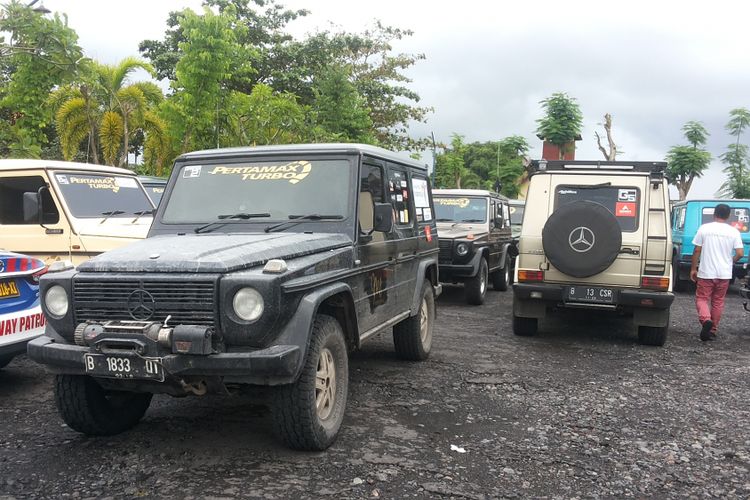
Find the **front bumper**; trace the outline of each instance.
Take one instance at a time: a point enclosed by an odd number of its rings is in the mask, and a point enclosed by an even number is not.
[[[610,288],[615,292],[613,304],[605,304],[614,308],[635,308],[668,309],[674,300],[674,294],[670,292],[661,292],[649,290],[610,287],[603,288]],[[566,302],[564,298],[567,285],[539,283],[518,283],[513,285],[514,297],[520,300],[527,300],[545,302],[557,306],[584,307],[588,306],[601,307],[602,304],[592,304],[584,302]],[[533,298],[531,292],[535,292]]]
[[[230,352],[206,355],[176,354],[168,354],[158,358],[166,374],[167,380],[177,380],[184,376],[215,377],[223,377],[242,383],[261,385],[276,385],[292,383],[295,379],[302,354],[299,347],[295,345],[277,345],[263,349],[246,352]],[[49,367],[53,371],[57,373],[85,375],[84,354],[96,353],[92,348],[71,344],[46,335],[29,342],[27,351],[30,358]],[[129,355],[124,353],[118,355]]]
[[[460,264],[456,264],[452,262],[439,263],[439,274],[441,281],[451,281],[454,279],[461,279],[470,278],[476,276],[479,270],[479,267],[482,256],[481,252],[476,251],[467,262]]]

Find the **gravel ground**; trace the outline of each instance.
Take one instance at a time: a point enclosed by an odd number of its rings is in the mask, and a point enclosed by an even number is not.
[[[272,436],[263,394],[176,399],[158,395],[139,427],[112,438],[87,438],[67,428],[57,415],[51,393],[52,377],[23,356],[0,372],[0,497],[84,498],[89,497],[272,498],[572,498],[579,497],[738,498],[750,496],[750,370],[748,317],[734,288],[728,300],[718,342],[700,343],[691,295],[679,294],[673,308],[670,338],[664,348],[638,346],[633,327],[627,319],[587,313],[566,314],[542,324],[541,334],[532,338],[515,337],[510,330],[510,293],[490,292],[483,307],[464,306],[461,288],[448,288],[438,302],[438,317],[431,359],[421,364],[396,360],[388,334],[382,336],[352,356],[348,411],[338,441],[325,453],[298,453],[283,448]]]

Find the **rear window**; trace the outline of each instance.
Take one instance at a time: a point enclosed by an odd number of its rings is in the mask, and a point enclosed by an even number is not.
[[[739,230],[742,233],[747,233],[750,229],[750,208],[738,207],[731,207],[730,216],[727,223]],[[714,207],[706,207],[702,209],[702,223],[706,223],[713,222]]]
[[[616,218],[623,232],[636,232],[639,226],[640,198],[640,191],[637,187],[615,186],[558,186],[556,193],[556,207],[578,201],[589,201],[597,203],[608,209]]]

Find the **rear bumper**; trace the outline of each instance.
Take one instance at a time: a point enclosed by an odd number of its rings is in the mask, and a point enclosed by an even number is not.
[[[294,345],[277,345],[268,348],[249,352],[233,352],[205,355],[169,354],[159,358],[168,379],[178,379],[183,376],[222,377],[230,377],[248,383],[260,385],[276,385],[292,383],[297,373],[301,355],[299,347]],[[27,351],[30,358],[45,365],[57,373],[85,375],[84,354],[96,352],[90,348],[67,343],[48,336],[43,336],[29,342]]]
[[[611,307],[636,308],[668,309],[674,300],[674,294],[670,292],[660,292],[648,290],[607,287],[614,290],[614,302],[606,305]],[[593,305],[585,302],[565,302],[564,296],[567,285],[536,283],[518,283],[513,285],[513,291],[515,299],[545,302],[560,307],[584,307]],[[596,304],[592,306],[600,308],[602,304]],[[533,298],[531,292],[535,292]]]

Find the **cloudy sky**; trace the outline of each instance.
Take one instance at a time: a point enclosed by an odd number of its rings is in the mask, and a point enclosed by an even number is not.
[[[708,147],[715,159],[709,172],[694,184],[690,197],[712,197],[724,180],[718,157],[731,141],[724,129],[730,109],[750,106],[750,38],[747,34],[750,4],[742,1],[653,1],[631,0],[627,2],[559,1],[510,2],[467,0],[460,2],[385,0],[358,2],[350,0],[279,0],[288,7],[310,9],[311,15],[290,27],[298,35],[329,27],[331,22],[349,31],[358,31],[380,18],[385,24],[413,30],[415,34],[394,48],[400,52],[423,53],[427,56],[408,73],[424,105],[435,108],[427,123],[412,126],[413,136],[434,134],[439,141],[449,142],[452,132],[463,134],[468,142],[492,140],[515,134],[525,136],[533,146],[532,158],[541,154],[541,145],[534,135],[536,121],[542,114],[538,101],[560,90],[578,99],[584,116],[583,140],[578,144],[577,159],[600,159],[594,135],[605,112],[613,115],[613,136],[625,160],[662,160],[670,147],[684,142],[680,128],[689,120],[702,121],[711,134]],[[43,0],[49,10],[66,13],[88,56],[110,63],[137,53],[139,40],[162,37],[168,12],[185,7],[200,8],[200,0]]]

